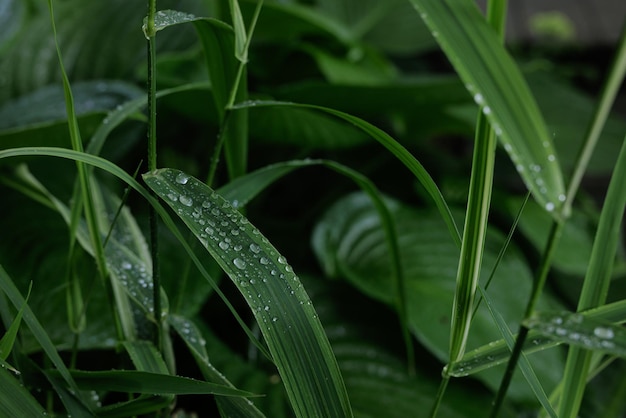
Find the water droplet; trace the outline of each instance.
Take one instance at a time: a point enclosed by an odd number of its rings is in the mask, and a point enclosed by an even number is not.
[[[483,109],[483,111],[484,115],[488,115],[491,114],[491,110],[489,106],[485,106]]]
[[[244,269],[246,265],[246,262],[240,258],[235,258],[233,261],[233,263],[236,267],[240,269]]]
[[[124,261],[121,266],[122,266],[122,268],[126,270],[130,270],[132,268],[132,264],[130,262],[126,261]]]
[[[211,207],[211,203],[209,201],[205,201],[202,203],[202,207],[207,209]]]
[[[558,198],[560,202],[564,202],[566,200],[566,196],[564,194],[560,194],[558,197]]]
[[[548,159],[550,162],[554,162],[556,159],[555,155],[551,154],[549,156],[548,154]]]
[[[189,176],[182,172],[178,174],[175,180],[178,183],[183,185],[187,184],[188,180],[189,180]]]
[[[193,204],[193,200],[187,196],[183,195],[182,194],[179,198],[180,203],[181,203],[186,206],[192,206]]]
[[[286,260],[285,257],[281,256],[279,256],[277,261],[281,264],[286,264]]]
[[[176,194],[170,193],[169,192],[168,197],[169,199],[173,201],[177,201],[178,200],[178,196]]]
[[[220,241],[218,245],[219,245],[219,247],[223,250],[227,250],[229,248],[229,244],[228,243],[224,241]]]
[[[545,209],[550,212],[554,210],[555,206],[554,203],[550,202],[547,202],[545,206]]]
[[[270,308],[267,304],[264,308],[265,311],[269,311],[270,309]]]
[[[614,337],[614,333],[612,329],[608,328],[600,327],[596,327],[594,330],[594,335],[599,338],[607,339],[611,339]]]
[[[256,244],[252,243],[249,247],[250,249],[253,253],[258,254],[261,250],[260,246]]]
[[[214,233],[214,229],[210,227],[206,227],[208,228],[205,228],[205,232],[209,235],[212,236]]]
[[[484,103],[484,99],[482,95],[483,94],[477,93],[474,96],[474,100],[477,104],[482,105]]]
[[[237,229],[232,229],[231,232],[231,234],[235,236],[239,235],[239,230]]]
[[[273,317],[272,320],[272,322],[277,322],[278,318],[277,317]]]
[[[260,263],[264,265],[266,265],[270,262],[269,261],[266,257],[261,257],[259,260]]]
[[[241,245],[236,245],[232,248],[236,251],[241,251],[242,247]]]

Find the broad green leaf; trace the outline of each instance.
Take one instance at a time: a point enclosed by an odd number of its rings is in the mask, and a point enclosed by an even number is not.
[[[459,250],[447,237],[446,228],[433,211],[417,211],[393,201],[387,203],[397,228],[401,260],[404,272],[409,325],[413,333],[423,345],[443,363],[448,362],[450,322],[456,277]],[[383,233],[375,210],[363,194],[353,194],[334,204],[316,226],[313,237],[313,247],[320,263],[328,276],[345,278],[369,296],[388,304],[393,301],[393,287],[389,277],[388,257]],[[532,281],[528,267],[514,248],[510,248],[498,267],[489,291],[497,309],[510,328],[516,329],[525,309],[523,295],[529,295]],[[500,333],[485,308],[481,306],[474,318],[468,342],[469,349],[500,339]],[[530,359],[542,383],[550,390],[560,378],[556,364],[563,364],[563,359],[553,351]],[[485,279],[492,267],[503,239],[496,231],[490,230],[487,236],[486,248],[481,278]],[[534,399],[524,381],[516,377],[511,394],[516,399]],[[500,379],[499,371],[493,370],[477,377],[494,389],[498,387]]]
[[[0,366],[0,416],[7,417],[22,417],[27,418],[44,416],[46,413],[44,409],[23,385],[6,370]]]
[[[526,326],[537,331],[542,335],[563,343],[591,350],[596,350],[622,357],[626,357],[626,331],[623,327],[615,325],[609,322],[593,319],[577,313],[565,312],[542,311],[534,313],[529,319],[524,321]]]
[[[3,29],[0,35],[0,53],[6,49],[17,35],[24,24],[27,16],[27,8],[25,3],[19,0],[0,0],[0,25]]]
[[[299,280],[282,255],[238,212],[225,200],[199,181],[177,170],[164,169],[144,175],[145,182],[171,206],[230,277],[249,305],[258,323],[283,380],[294,410],[297,416],[348,416],[352,415],[341,376],[333,354],[315,311]],[[300,355],[307,351],[306,359]]]
[[[0,135],[4,135],[18,131],[41,128],[67,119],[64,104],[63,89],[61,85],[52,85],[40,89],[36,91],[5,103],[0,109]],[[143,95],[141,90],[132,84],[121,81],[98,80],[94,81],[78,82],[73,85],[75,112],[78,117],[96,113],[104,113],[114,109],[123,103]]]
[[[462,360],[449,366],[449,371],[454,376],[467,376],[497,365],[501,364],[507,361],[510,354],[510,350],[506,345],[504,340],[497,340],[467,353]],[[598,321],[606,323],[621,323],[626,322],[626,301],[624,300],[580,313],[584,317],[589,318],[593,321]],[[524,353],[529,354],[551,348],[562,342],[541,335],[535,330],[531,330],[524,348]]]
[[[534,198],[543,208],[559,217],[559,210],[565,200],[565,192],[562,176],[552,142],[535,101],[518,67],[501,44],[496,34],[489,26],[474,3],[461,0],[411,0],[466,86],[468,90],[489,121]]]

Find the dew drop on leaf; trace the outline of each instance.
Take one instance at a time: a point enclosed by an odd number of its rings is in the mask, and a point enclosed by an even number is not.
[[[614,333],[612,329],[608,328],[600,327],[596,327],[594,330],[594,335],[599,338],[607,339],[611,339],[614,337]]]
[[[182,194],[179,198],[180,203],[181,203],[186,206],[192,206],[193,204],[193,200],[187,196],[183,195]]]
[[[175,181],[180,184],[184,185],[187,184],[188,180],[189,180],[189,176],[183,173],[179,173],[176,178]]]
[[[246,262],[240,258],[235,258],[233,261],[233,263],[236,267],[240,269],[244,269],[246,265]]]

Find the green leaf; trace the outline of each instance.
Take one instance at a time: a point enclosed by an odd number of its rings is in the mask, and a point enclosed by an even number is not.
[[[15,38],[24,24],[27,13],[26,5],[23,1],[17,0],[0,0],[0,25],[3,29],[0,35],[0,52],[4,51],[7,47]]]
[[[464,358],[460,361],[448,367],[450,373],[454,376],[467,376],[503,363],[507,361],[511,352],[503,340],[496,340],[465,354]],[[593,321],[598,321],[606,323],[621,323],[626,322],[626,300],[622,300],[614,303],[580,313],[582,316],[590,318]],[[541,335],[537,330],[531,330],[524,346],[524,353],[529,354],[548,349],[560,344],[561,342]]]
[[[11,352],[17,336],[17,333],[20,327],[24,308],[28,302],[32,288],[32,281],[25,299],[25,303],[18,311],[10,326],[0,340],[0,360],[2,360],[4,365],[7,363],[3,362],[7,359]]]
[[[23,385],[8,372],[3,368],[0,367],[0,416],[7,417],[22,417],[27,418],[44,416],[46,413],[44,409]]]
[[[0,135],[25,130],[40,128],[66,120],[67,116],[65,111],[63,89],[61,85],[53,85],[39,89],[34,92],[5,103],[0,109]],[[104,113],[114,109],[120,104],[143,95],[142,91],[132,84],[121,81],[113,81],[100,80],[96,81],[77,82],[72,86],[76,116],[80,117],[95,113]]]
[[[173,395],[204,394],[211,394],[225,396],[256,396],[253,394],[225,386],[184,377],[139,371],[118,370],[120,371],[72,371],[72,376],[84,390],[98,390],[133,393]]]
[[[398,232],[398,243],[404,273],[409,326],[420,342],[444,364],[449,360],[450,318],[455,287],[459,250],[448,238],[445,227],[434,211],[414,210],[394,201],[387,201]],[[393,286],[389,279],[389,263],[384,236],[377,214],[366,196],[362,194],[352,194],[334,204],[315,227],[312,240],[316,256],[328,276],[345,278],[366,294],[390,305],[393,300]],[[509,249],[499,266],[489,290],[496,308],[510,328],[516,328],[525,308],[523,295],[530,294],[532,279],[526,263],[513,248]],[[483,306],[474,317],[468,343],[470,349],[499,339],[502,335]],[[553,350],[531,360],[546,390],[551,390],[560,377],[556,364],[563,364],[563,359]],[[503,240],[498,232],[489,229],[481,278],[485,280],[492,267]],[[510,393],[514,399],[535,399],[518,375]],[[499,386],[500,378],[499,371],[493,370],[477,377],[494,390]],[[553,306],[554,302],[547,303],[542,306]]]
[[[401,161],[415,176],[433,200],[446,224],[454,242],[460,247],[461,239],[455,222],[451,215],[450,210],[437,185],[419,161],[405,148],[390,136],[386,133],[373,125],[355,116],[329,108],[313,105],[276,102],[254,101],[239,104],[238,107],[272,106],[288,106],[296,108],[308,108],[318,110],[335,116],[352,124],[379,142]]]
[[[177,170],[161,169],[143,176],[146,183],[171,206],[225,271],[243,295],[258,323],[283,380],[293,407],[297,416],[352,416],[341,376],[332,351],[316,313],[298,278],[282,256],[248,221],[225,200],[199,181]]]
[[[474,3],[461,0],[411,0],[461,78],[466,83],[466,87],[487,118],[535,199],[546,210],[560,217],[559,210],[565,200],[565,192],[562,176],[551,139],[535,101],[518,67],[501,44],[497,35],[489,26]]]
[[[235,40],[235,47],[234,54],[240,62],[247,63],[247,35],[238,0],[229,0],[229,4],[233,25]]]
[[[565,312],[540,311],[535,313],[523,323],[530,329],[534,329],[543,335],[560,342],[591,350],[596,350],[622,357],[626,357],[626,331],[623,327],[604,321],[590,318],[577,313]]]

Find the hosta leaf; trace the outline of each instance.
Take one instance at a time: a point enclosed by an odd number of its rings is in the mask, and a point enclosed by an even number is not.
[[[495,33],[488,25],[475,3],[462,0],[411,0],[459,75],[487,118],[535,199],[545,210],[557,214],[565,199],[563,180],[552,142],[536,103],[518,67],[499,41]]]
[[[12,131],[30,129],[66,120],[66,116],[63,89],[61,85],[54,85],[45,87],[34,92],[5,103],[0,109],[0,132],[8,130]],[[104,113],[127,101],[143,95],[141,90],[132,84],[121,81],[112,81],[102,80],[100,81],[76,82],[72,86],[76,116],[82,116],[94,113]]]
[[[447,237],[445,227],[433,212],[413,210],[391,200],[388,204],[396,225],[400,254],[404,272],[409,326],[420,342],[445,364],[448,360],[450,321],[457,269],[459,250]],[[361,194],[352,194],[336,203],[319,222],[314,231],[313,244],[317,256],[326,273],[332,277],[344,277],[365,293],[378,300],[388,303],[393,302],[393,287],[389,278],[388,257],[383,234],[377,215],[367,197]],[[514,249],[509,249],[509,253],[501,262],[488,291],[509,328],[517,329],[517,322],[524,312],[524,295],[529,293],[532,281],[529,270],[524,261]],[[486,344],[500,338],[500,334],[484,306],[478,311],[473,321],[468,344],[470,348]],[[550,390],[560,377],[554,364],[562,364],[563,360],[557,352],[546,352],[544,357],[535,357],[530,359],[538,374],[540,381]],[[488,276],[496,257],[496,253],[502,244],[502,237],[491,229],[488,233],[482,277]],[[523,379],[513,383],[511,395],[516,399],[533,399]],[[499,386],[500,376],[496,370],[477,377],[494,389]]]
[[[242,294],[250,307],[258,323],[283,380],[294,410],[297,416],[348,416],[352,415],[341,376],[331,349],[311,302],[293,270],[273,246],[237,211],[225,200],[201,182],[177,170],[163,169],[144,175],[144,179],[151,188],[170,205],[229,276]]]

